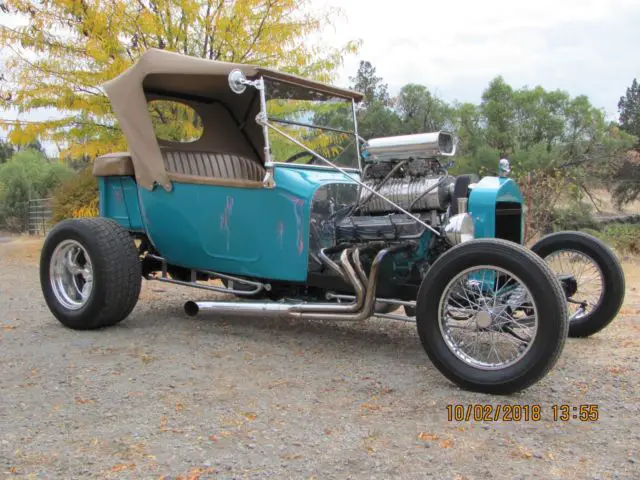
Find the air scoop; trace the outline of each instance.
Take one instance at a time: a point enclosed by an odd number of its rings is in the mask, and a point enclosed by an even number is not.
[[[454,137],[451,133],[444,131],[435,132],[376,138],[368,140],[365,145],[363,152],[368,161],[380,161],[399,160],[413,158],[429,158],[437,156],[455,156],[456,144]]]

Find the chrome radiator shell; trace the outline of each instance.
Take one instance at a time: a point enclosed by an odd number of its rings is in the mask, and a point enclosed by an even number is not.
[[[378,192],[407,210],[421,194],[441,181],[443,177],[432,177],[406,178],[390,178],[379,188]],[[456,180],[452,177],[448,177],[452,181],[446,181],[438,187],[434,188],[415,203],[411,208],[411,212],[434,210],[445,211],[448,207],[451,195],[451,184]],[[392,211],[389,204],[376,197],[372,197],[360,209],[363,214],[383,213]],[[363,188],[360,195],[362,201],[371,194]],[[368,180],[364,183],[373,188],[379,182],[375,180]]]

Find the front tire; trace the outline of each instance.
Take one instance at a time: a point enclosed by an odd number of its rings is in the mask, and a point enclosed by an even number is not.
[[[595,237],[582,232],[567,231],[555,233],[544,237],[532,246],[531,250],[546,261],[556,274],[568,274],[576,277],[577,291],[571,296],[570,300],[586,302],[589,309],[582,315],[571,319],[569,323],[569,337],[588,337],[602,330],[614,320],[623,304],[625,293],[625,279],[622,267],[616,256],[607,245]]]
[[[527,388],[545,376],[555,364],[564,346],[568,331],[567,306],[559,283],[544,261],[520,245],[498,239],[477,239],[455,246],[439,257],[429,270],[420,287],[416,308],[416,319],[419,336],[427,355],[442,374],[462,388],[483,393],[508,394]],[[520,307],[525,304],[533,305],[533,315],[529,315]]]
[[[44,243],[40,260],[40,283],[45,300],[53,315],[66,327],[77,330],[88,330],[115,325],[126,318],[136,305],[140,293],[142,276],[140,259],[133,240],[127,231],[113,220],[104,218],[83,218],[66,220],[57,224],[49,233]]]

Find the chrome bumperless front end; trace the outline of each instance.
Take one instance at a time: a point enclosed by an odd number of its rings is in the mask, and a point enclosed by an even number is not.
[[[376,301],[376,290],[378,282],[380,265],[388,255],[416,247],[414,242],[407,242],[386,248],[380,249],[375,256],[368,275],[365,274],[360,261],[360,251],[348,245],[333,247],[324,251],[322,257],[329,267],[345,279],[354,288],[355,298],[352,302],[342,304],[333,302],[303,303],[290,303],[251,301],[236,302],[232,301],[205,301],[201,302],[189,301],[185,303],[184,307],[186,315],[195,316],[201,310],[208,310],[223,316],[254,316],[314,320],[351,321],[362,321],[373,315]],[[329,259],[327,255],[341,251],[339,264]]]

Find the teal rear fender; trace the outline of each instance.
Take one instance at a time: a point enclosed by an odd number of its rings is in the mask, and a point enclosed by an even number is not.
[[[519,243],[523,242],[523,211],[522,207],[523,199],[521,192],[516,182],[512,178],[485,177],[473,187],[469,196],[468,209],[473,218],[476,238],[502,238]]]
[[[127,176],[109,176],[107,177],[98,177],[99,197],[99,212],[101,217],[111,218],[128,230],[139,233],[144,232],[144,227],[139,206],[138,193],[137,185],[133,177]]]

